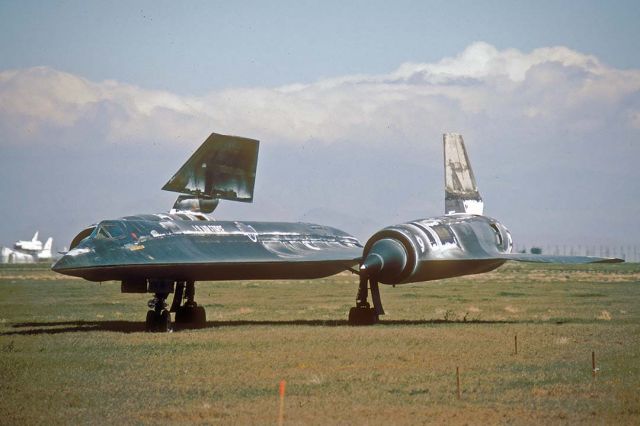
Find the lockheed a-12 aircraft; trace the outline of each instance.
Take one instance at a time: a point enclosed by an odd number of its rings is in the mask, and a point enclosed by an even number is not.
[[[53,271],[94,281],[120,280],[123,293],[153,293],[146,319],[146,328],[150,331],[167,331],[171,329],[171,312],[175,312],[175,323],[185,327],[203,327],[206,323],[205,309],[195,302],[195,281],[323,278],[349,269],[360,276],[355,305],[349,310],[349,323],[355,325],[373,325],[384,312],[378,283],[393,285],[433,280],[491,271],[508,261],[570,263],[619,262],[622,259],[579,256],[554,256],[512,253],[512,238],[508,229],[496,220],[483,215],[483,205],[461,135],[453,133],[444,134],[445,196],[445,215],[412,221],[382,229],[369,238],[364,246],[353,236],[332,227],[307,223],[216,221],[211,215],[221,199],[252,203],[259,144],[257,140],[213,133],[161,189],[181,193],[169,213],[143,214],[102,221],[81,231],[71,242],[69,251],[52,266]],[[173,300],[168,311],[166,300],[173,292]]]

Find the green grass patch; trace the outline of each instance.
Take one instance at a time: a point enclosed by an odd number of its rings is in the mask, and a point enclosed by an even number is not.
[[[579,423],[640,424],[640,283],[640,264],[571,266],[508,264],[491,273],[433,282],[380,288],[387,315],[374,327],[349,327],[345,319],[356,295],[357,279],[349,273],[314,281],[215,282],[197,283],[196,300],[207,309],[208,325],[203,329],[151,335],[142,331],[148,295],[119,293],[119,283],[96,284],[55,275],[43,266],[23,265],[0,268],[0,411],[2,424],[87,423],[116,424],[184,423],[272,424],[277,421],[279,380],[287,380],[285,415],[287,424],[497,424]],[[462,400],[456,399],[456,366],[461,370]],[[591,370],[591,351],[595,352],[599,371],[594,381]],[[514,346],[514,335],[518,336],[518,355]]]
[[[524,294],[526,293],[516,292],[501,291],[497,293],[498,296],[503,297],[523,297],[528,295]]]
[[[577,294],[571,295],[571,297],[582,298],[600,298],[607,297],[607,295],[602,293],[583,293],[581,294]]]

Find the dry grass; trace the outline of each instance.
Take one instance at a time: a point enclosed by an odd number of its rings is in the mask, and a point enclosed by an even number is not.
[[[356,279],[347,274],[316,281],[202,283],[198,288],[198,300],[208,308],[209,328],[195,331],[184,330],[162,335],[142,333],[146,296],[120,294],[118,283],[93,284],[77,280],[62,280],[41,267],[0,268],[0,424],[77,423],[170,423],[275,424],[278,415],[277,389],[279,380],[287,379],[286,424],[377,424],[598,423],[636,424],[640,423],[640,310],[638,306],[640,265],[603,265],[587,267],[508,265],[492,273],[438,282],[381,289],[388,314],[378,326],[357,328],[346,326],[346,314],[356,294]],[[462,369],[462,400],[456,400],[455,367]],[[591,351],[595,350],[600,370],[594,380],[591,373]],[[518,355],[514,354],[514,334],[518,334]]]

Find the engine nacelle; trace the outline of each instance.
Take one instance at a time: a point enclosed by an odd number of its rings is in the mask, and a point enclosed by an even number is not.
[[[417,265],[418,257],[418,251],[416,239],[410,232],[402,228],[396,227],[390,227],[382,230],[373,235],[366,243],[363,252],[363,263],[361,267],[362,272],[366,271],[369,276],[374,276],[380,283],[389,284],[396,284],[404,282],[414,274]]]
[[[398,284],[433,280],[490,271],[501,265],[505,260],[500,258],[500,254],[510,252],[512,244],[509,231],[496,221],[488,217],[476,215],[461,215],[419,220],[385,228],[373,235],[366,243],[363,252],[363,262],[361,266],[361,273],[383,284]]]

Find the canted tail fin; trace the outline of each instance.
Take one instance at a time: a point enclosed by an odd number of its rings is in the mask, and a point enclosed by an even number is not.
[[[43,250],[48,251],[50,252],[52,248],[52,244],[53,240],[52,237],[49,237],[46,242]]]
[[[162,189],[188,195],[181,195],[174,206],[174,210],[182,210],[210,212],[217,206],[219,199],[246,202],[252,202],[255,180],[259,145],[259,141],[247,138],[212,133],[196,151],[165,185]]]
[[[483,215],[483,202],[477,187],[475,179],[466,151],[462,135],[455,133],[445,133],[443,137],[445,180],[445,214],[464,213]]]
[[[33,242],[37,242],[38,241],[39,231],[36,231],[31,241]]]

